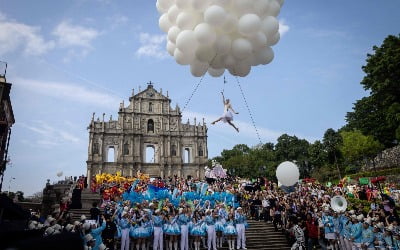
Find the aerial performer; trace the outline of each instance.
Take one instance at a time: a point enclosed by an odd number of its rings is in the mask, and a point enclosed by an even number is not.
[[[233,115],[232,112],[236,114],[240,114],[238,112],[234,111],[230,102],[230,99],[225,99],[223,92],[221,92],[224,106],[224,112],[222,116],[216,120],[211,123],[213,125],[218,122],[221,121],[225,122],[223,123],[227,123],[230,125],[238,132],[239,132],[239,129],[232,123],[233,119]]]

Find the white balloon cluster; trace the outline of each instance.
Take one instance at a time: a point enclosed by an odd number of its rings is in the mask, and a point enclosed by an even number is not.
[[[177,63],[183,65],[190,65],[191,73],[198,78],[208,72],[212,76],[217,77],[222,75],[226,68],[233,75],[244,77],[249,74],[252,66],[269,64],[275,56],[271,47],[280,40],[279,23],[276,17],[279,13],[284,0],[157,0],[156,6],[160,14],[159,23],[160,28],[168,34],[167,50],[170,55],[174,57]]]

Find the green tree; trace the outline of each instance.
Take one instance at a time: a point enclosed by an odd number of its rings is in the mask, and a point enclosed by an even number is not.
[[[337,170],[340,180],[341,178],[341,173],[338,162],[340,156],[340,152],[339,148],[342,142],[342,138],[338,132],[331,128],[328,128],[324,134],[323,139],[323,143],[325,150],[327,154],[328,163],[333,164],[334,164]]]
[[[386,147],[390,147],[398,143],[400,139],[400,44],[400,35],[396,36],[390,35],[385,39],[380,47],[373,46],[374,53],[367,55],[366,65],[362,67],[366,75],[361,82],[365,90],[369,91],[370,95],[359,100],[355,103],[352,112],[347,113],[346,118],[348,123],[345,128],[348,130],[359,129],[364,135],[371,135],[379,140]]]
[[[353,131],[343,131],[339,134],[343,137],[343,142],[341,146],[340,145],[340,150],[344,158],[351,163],[355,163],[360,165],[365,158],[369,158],[374,156],[383,149],[383,145],[379,143],[376,139],[371,136],[367,136],[362,134],[358,129]]]
[[[322,142],[318,140],[316,141],[310,145],[308,151],[309,159],[312,171],[318,171],[322,166],[326,165],[328,157],[327,154],[327,152]]]

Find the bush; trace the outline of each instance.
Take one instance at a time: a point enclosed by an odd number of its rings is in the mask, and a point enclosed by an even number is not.
[[[356,179],[360,177],[371,177],[384,176],[395,175],[399,175],[400,173],[400,168],[390,168],[392,169],[387,169],[376,171],[368,171],[355,174],[348,175],[348,177],[353,178],[351,179]]]

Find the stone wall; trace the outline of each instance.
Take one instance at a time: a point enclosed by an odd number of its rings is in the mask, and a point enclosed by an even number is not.
[[[396,146],[391,148],[390,148],[383,151],[379,154],[372,160],[367,163],[367,164],[363,166],[362,170],[365,171],[370,171],[374,170],[374,164],[376,169],[376,170],[380,170],[390,168],[400,167],[400,146]]]

